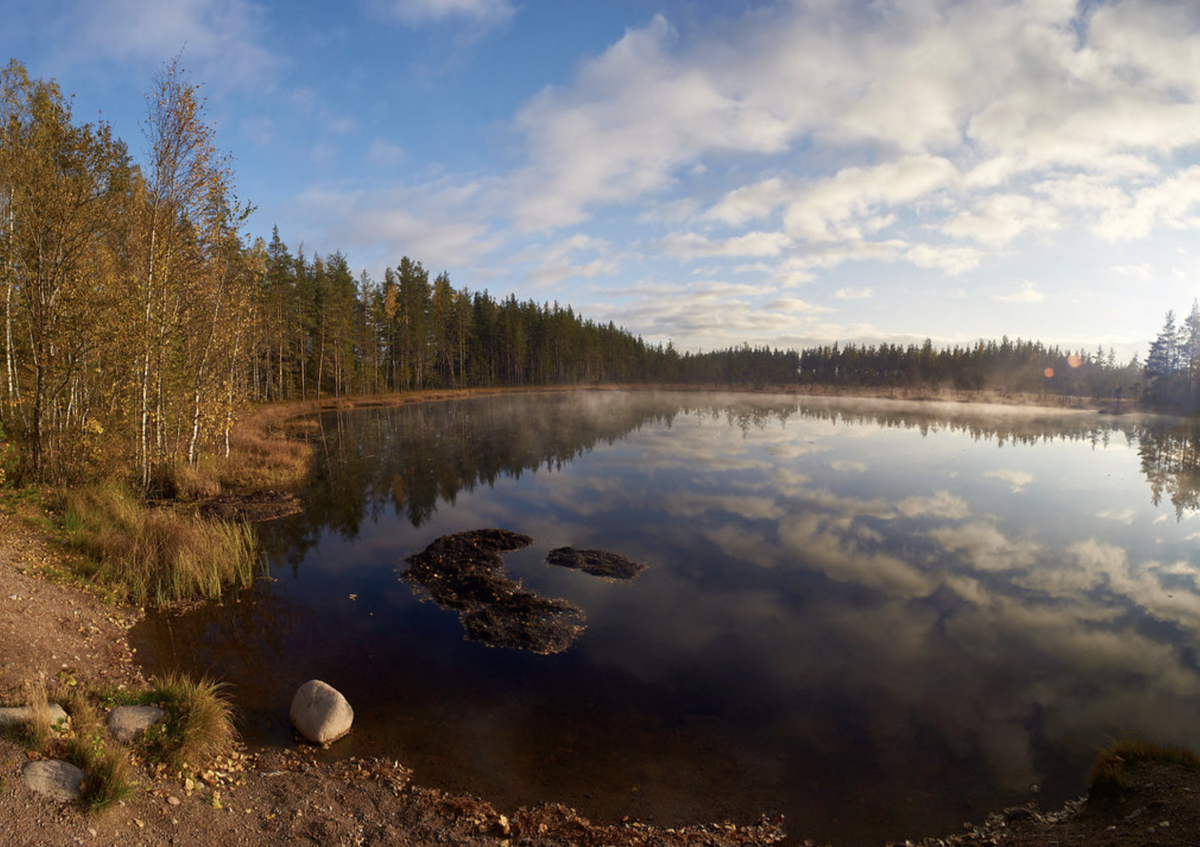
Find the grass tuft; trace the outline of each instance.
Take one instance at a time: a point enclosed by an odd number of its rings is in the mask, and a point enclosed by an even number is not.
[[[25,691],[23,703],[28,715],[25,720],[5,730],[5,736],[32,752],[45,753],[49,748],[56,737],[50,718],[48,695],[44,678],[40,677],[32,682],[26,681],[23,686]]]
[[[131,795],[136,785],[131,764],[125,751],[117,745],[105,743],[108,738],[107,729],[96,707],[86,692],[73,691],[67,705],[72,716],[73,736],[67,746],[67,758],[85,772],[81,805],[89,812],[100,812]]]
[[[137,604],[167,605],[187,600],[219,598],[227,586],[246,586],[253,581],[257,566],[256,535],[249,525],[206,521],[201,518],[163,508],[152,508],[121,485],[108,484],[69,492],[62,522],[69,544],[86,555],[90,562],[88,576],[112,588],[119,597]]]
[[[232,752],[237,736],[231,703],[224,693],[224,684],[206,678],[196,681],[180,673],[169,673],[152,680],[153,690],[150,696],[166,713],[165,720],[150,728],[142,738],[141,743],[148,754],[176,771],[185,772],[202,769],[219,756]]]
[[[1094,762],[1089,783],[1089,798],[1102,800],[1116,797],[1131,785],[1130,771],[1141,763],[1158,762],[1182,766],[1191,769],[1200,769],[1200,756],[1188,749],[1154,744],[1138,739],[1127,739],[1118,742],[1100,753]]]
[[[30,716],[26,723],[26,732],[32,749],[43,749],[50,741],[52,737],[52,727],[50,716],[47,690],[44,678],[40,677],[28,685],[28,695],[26,699],[26,706],[29,711]]]

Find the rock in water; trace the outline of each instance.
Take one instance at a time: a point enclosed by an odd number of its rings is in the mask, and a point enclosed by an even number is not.
[[[616,580],[631,580],[648,566],[620,554],[599,550],[578,550],[570,546],[553,549],[549,552],[546,561],[552,565],[579,570],[594,576]]]
[[[325,682],[315,679],[302,684],[294,696],[289,712],[291,722],[298,732],[311,742],[323,745],[329,745],[346,735],[350,731],[353,720],[353,710],[343,695]]]
[[[40,760],[27,763],[22,768],[22,779],[31,790],[55,800],[71,801],[80,798],[84,773],[81,769],[67,762],[58,760]]]
[[[531,537],[502,529],[483,529],[442,536],[417,553],[406,558],[408,566],[401,577],[421,586],[441,605],[458,611],[468,639],[494,646],[522,649],[546,655],[562,652],[569,648],[586,628],[584,611],[562,599],[541,597],[505,573],[502,554],[526,547],[534,541]]]
[[[164,718],[166,713],[161,709],[153,706],[118,706],[110,712],[108,720],[109,733],[117,740],[124,743],[131,742],[136,736]]]

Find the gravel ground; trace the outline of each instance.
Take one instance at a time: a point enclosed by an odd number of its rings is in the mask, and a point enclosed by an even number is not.
[[[19,771],[32,755],[10,741],[0,739],[0,845],[324,845],[496,845],[500,847],[550,847],[554,845],[708,845],[726,847],[780,843],[785,834],[779,821],[664,829],[631,822],[615,826],[594,825],[567,807],[553,804],[501,811],[480,799],[412,785],[404,763],[377,759],[315,762],[312,749],[299,744],[288,750],[240,750],[216,763],[190,786],[141,768],[138,789],[124,803],[92,816],[72,804],[49,801],[25,787]],[[125,635],[140,613],[101,602],[80,590],[48,582],[37,575],[62,556],[48,541],[13,517],[0,518],[0,699],[17,699],[23,685],[42,676],[51,681],[65,669],[79,682],[133,687],[145,685]],[[958,833],[917,843],[925,845],[1002,844],[1041,847],[1081,845],[1136,847],[1200,847],[1200,777],[1195,772],[1163,765],[1147,765],[1134,772],[1132,784],[1122,797],[1104,804],[1079,802],[1051,814],[1028,808],[999,813]],[[789,844],[809,844],[800,833],[790,833]]]

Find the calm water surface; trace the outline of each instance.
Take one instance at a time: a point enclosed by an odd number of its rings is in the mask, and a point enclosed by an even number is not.
[[[151,616],[134,634],[150,672],[179,667],[224,677],[246,715],[244,734],[252,743],[288,745],[287,706],[297,684],[317,676],[343,691],[356,709],[355,731],[325,755],[389,755],[412,766],[418,783],[477,793],[505,809],[549,799],[569,803],[601,822],[634,816],[666,825],[784,813],[791,835],[861,845],[958,830],[962,822],[1037,796],[1047,808],[1080,793],[1095,750],[1126,733],[1200,746],[1200,600],[1195,426],[1082,412],[762,396],[585,392],[561,395],[511,396],[333,414],[318,419],[315,467],[302,491],[306,514],[260,526],[272,576],[238,599],[182,616]],[[465,641],[456,612],[441,609],[399,577],[405,558],[443,534],[490,526],[527,533],[536,543],[505,558],[507,570],[544,595],[566,599],[586,611],[588,628],[567,653],[542,656]],[[562,545],[617,551],[650,566],[633,582],[611,582],[544,564],[546,551]]]

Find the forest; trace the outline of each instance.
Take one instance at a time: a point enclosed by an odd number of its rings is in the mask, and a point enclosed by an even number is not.
[[[32,79],[15,59],[0,72],[0,283],[4,295],[0,418],[4,431],[3,470],[22,479],[58,483],[95,478],[121,468],[145,488],[158,470],[228,453],[232,425],[252,404],[439,388],[636,383],[761,387],[828,386],[844,389],[980,389],[1149,401],[1193,410],[1200,395],[1200,308],[1177,327],[1173,312],[1143,363],[1118,363],[1112,350],[1068,351],[1029,340],[980,341],[969,346],[835,344],[797,351],[745,346],[695,353],[646,342],[624,327],[580,315],[569,306],[469,290],[405,254],[377,280],[353,271],[345,255],[292,252],[276,230],[269,241],[247,234],[252,207],[237,195],[231,157],[218,150],[202,96],[177,61],[165,64],[148,92],[143,161],[139,163],[105,122],[79,123],[55,82]]]

